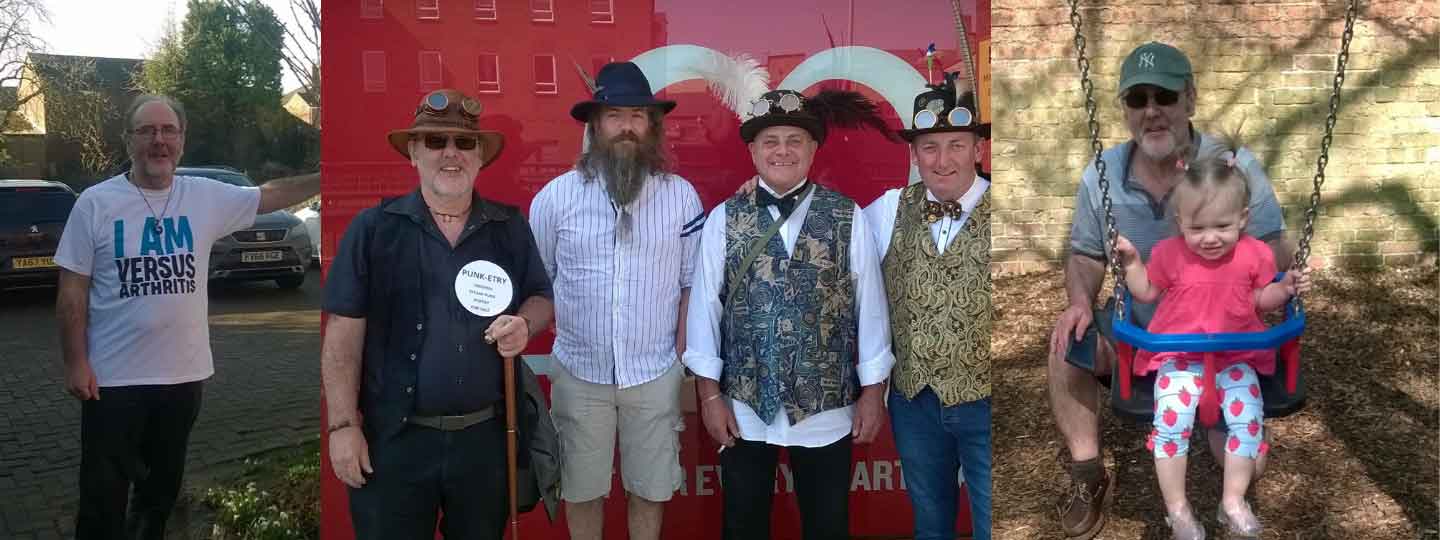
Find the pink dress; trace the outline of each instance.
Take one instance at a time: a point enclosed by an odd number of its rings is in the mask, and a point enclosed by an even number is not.
[[[1147,267],[1149,281],[1164,292],[1147,330],[1158,334],[1255,332],[1267,329],[1256,309],[1253,293],[1271,282],[1276,274],[1276,266],[1269,245],[1242,233],[1233,251],[1218,260],[1207,260],[1192,252],[1185,244],[1183,237],[1177,236],[1160,241],[1153,247]],[[1274,374],[1275,354],[1273,350],[1220,352],[1216,354],[1216,372],[1236,363],[1248,364],[1261,374]],[[1188,361],[1201,362],[1204,353],[1180,353],[1142,350],[1137,353],[1133,371],[1138,375],[1144,375],[1161,367],[1166,359],[1178,357]]]

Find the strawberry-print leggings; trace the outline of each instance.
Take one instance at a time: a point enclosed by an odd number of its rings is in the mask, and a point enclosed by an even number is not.
[[[1154,390],[1156,408],[1152,431],[1146,445],[1157,459],[1187,454],[1201,394],[1204,390],[1201,380],[1203,363],[1170,357],[1158,370]],[[1235,364],[1220,370],[1215,379],[1216,385],[1220,392],[1221,415],[1228,432],[1225,448],[1227,453],[1253,458],[1267,450],[1263,442],[1263,403],[1256,374],[1253,368],[1245,364]]]

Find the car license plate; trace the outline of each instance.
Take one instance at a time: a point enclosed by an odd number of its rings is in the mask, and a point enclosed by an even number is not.
[[[54,262],[53,257],[18,257],[11,260],[14,269],[52,268],[57,266]]]
[[[251,251],[242,253],[241,257],[242,263],[253,263],[276,262],[283,260],[283,251]]]

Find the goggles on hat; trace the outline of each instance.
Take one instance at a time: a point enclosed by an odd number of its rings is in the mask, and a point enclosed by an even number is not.
[[[1162,88],[1158,88],[1151,93],[1141,89],[1132,89],[1123,95],[1123,101],[1128,108],[1135,109],[1144,109],[1152,99],[1157,106],[1170,106],[1175,104],[1179,99],[1179,92]]]
[[[426,148],[433,150],[442,150],[446,148],[449,141],[453,139],[456,149],[463,151],[468,151],[473,150],[479,145],[479,137],[468,135],[427,134],[420,137]]]
[[[463,115],[473,119],[478,117],[482,109],[481,104],[472,98],[466,96],[457,104],[452,103],[448,95],[443,92],[436,91],[428,95],[417,108],[416,115],[423,114],[442,117],[451,105],[458,105],[458,111]]]
[[[777,102],[773,102],[768,98],[762,98],[752,102],[751,114],[752,118],[764,116],[772,112],[772,107],[778,106],[785,114],[794,113],[802,108],[803,102],[800,96],[796,94],[786,93],[779,98]]]
[[[939,113],[931,108],[925,108],[915,114],[913,123],[914,129],[928,129],[936,127],[940,120]],[[971,125],[974,119],[973,114],[968,109],[961,107],[956,107],[949,112],[946,116],[946,121],[950,127],[966,127]]]

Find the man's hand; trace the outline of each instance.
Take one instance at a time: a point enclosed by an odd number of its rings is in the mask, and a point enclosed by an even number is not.
[[[1092,308],[1088,306],[1071,304],[1058,318],[1051,337],[1050,352],[1051,358],[1063,359],[1067,355],[1072,341],[1079,342],[1084,336],[1093,319]]]
[[[530,335],[528,322],[522,317],[507,315],[499,315],[485,331],[485,338],[487,342],[496,344],[502,357],[514,357],[523,351],[528,341]]]
[[[865,444],[872,442],[876,437],[884,424],[885,408],[883,400],[883,393],[885,389],[885,384],[881,383],[864,387],[856,403],[855,415],[852,424],[852,435],[856,443]]]
[[[748,195],[754,192],[758,185],[759,180],[759,176],[756,175],[740,185],[736,192],[736,195]]]
[[[66,379],[65,388],[68,393],[79,400],[100,400],[96,377],[88,361],[78,361],[66,365]]]
[[[714,394],[718,397],[707,399],[713,396],[700,396],[701,404],[701,415],[707,431],[716,442],[726,447],[733,447],[740,433],[734,413],[727,398],[719,394]]]
[[[366,482],[364,474],[373,474],[373,469],[370,462],[367,443],[362,430],[357,426],[348,426],[335,431],[329,435],[329,453],[333,470],[338,479],[351,488],[361,488]]]

